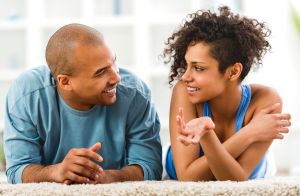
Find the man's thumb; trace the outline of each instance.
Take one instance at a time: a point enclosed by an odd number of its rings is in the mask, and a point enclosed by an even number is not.
[[[89,148],[91,150],[95,152],[99,151],[100,147],[101,149],[101,144],[102,143],[98,142],[96,143],[92,146]]]

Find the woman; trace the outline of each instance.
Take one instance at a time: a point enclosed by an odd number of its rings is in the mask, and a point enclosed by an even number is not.
[[[272,167],[268,159],[268,149],[274,139],[283,139],[283,133],[287,133],[290,125],[290,114],[281,114],[282,101],[276,90],[260,85],[242,85],[241,83],[247,75],[253,64],[261,64],[262,57],[271,47],[266,39],[270,34],[270,30],[256,20],[243,17],[233,14],[228,7],[219,7],[220,15],[207,11],[199,11],[190,15],[184,25],[167,40],[167,48],[163,51],[167,63],[171,62],[170,84],[176,80],[178,80],[173,90],[170,108],[170,127],[171,147],[168,151],[166,161],[166,170],[171,179],[176,179],[186,181],[213,180],[229,180],[240,181],[249,179],[264,178],[270,171]]]

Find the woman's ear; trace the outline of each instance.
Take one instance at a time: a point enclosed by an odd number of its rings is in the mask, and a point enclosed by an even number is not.
[[[232,81],[237,80],[240,76],[242,72],[243,68],[242,64],[240,63],[236,63],[234,64],[228,68],[226,72],[228,73],[226,74],[229,80]]]
[[[66,90],[68,91],[72,89],[71,81],[70,80],[69,76],[63,74],[59,74],[59,76],[58,74],[56,78],[57,80],[57,84],[61,89]]]

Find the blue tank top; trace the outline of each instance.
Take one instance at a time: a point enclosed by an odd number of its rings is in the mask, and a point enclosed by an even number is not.
[[[235,132],[238,132],[243,126],[244,118],[249,105],[251,101],[251,89],[250,85],[243,85],[241,86],[242,90],[242,96],[241,100],[236,116],[235,128]],[[253,179],[264,178],[266,174],[268,162],[267,161],[266,156],[264,156],[260,162],[258,164],[252,173],[249,177],[249,179]],[[166,161],[165,165],[166,171],[170,178],[176,180],[177,180],[177,177],[174,164],[173,161],[172,155],[171,146],[169,146],[166,157]],[[205,102],[203,106],[203,111],[202,116],[206,116],[210,117],[212,116],[211,111],[207,102]],[[202,148],[200,148],[200,152],[199,155],[200,157],[204,155]]]

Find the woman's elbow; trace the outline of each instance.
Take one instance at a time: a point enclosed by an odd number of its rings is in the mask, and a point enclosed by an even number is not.
[[[178,181],[185,182],[191,182],[204,181],[199,179],[188,177],[190,176],[186,176],[182,177],[178,177]]]
[[[247,181],[248,179],[249,178],[242,176],[244,177],[239,177],[231,179],[231,181],[236,181],[240,182],[243,181]]]
[[[181,172],[176,172],[177,176],[177,180],[180,181],[192,181],[189,175],[187,175],[187,173],[183,171]]]

